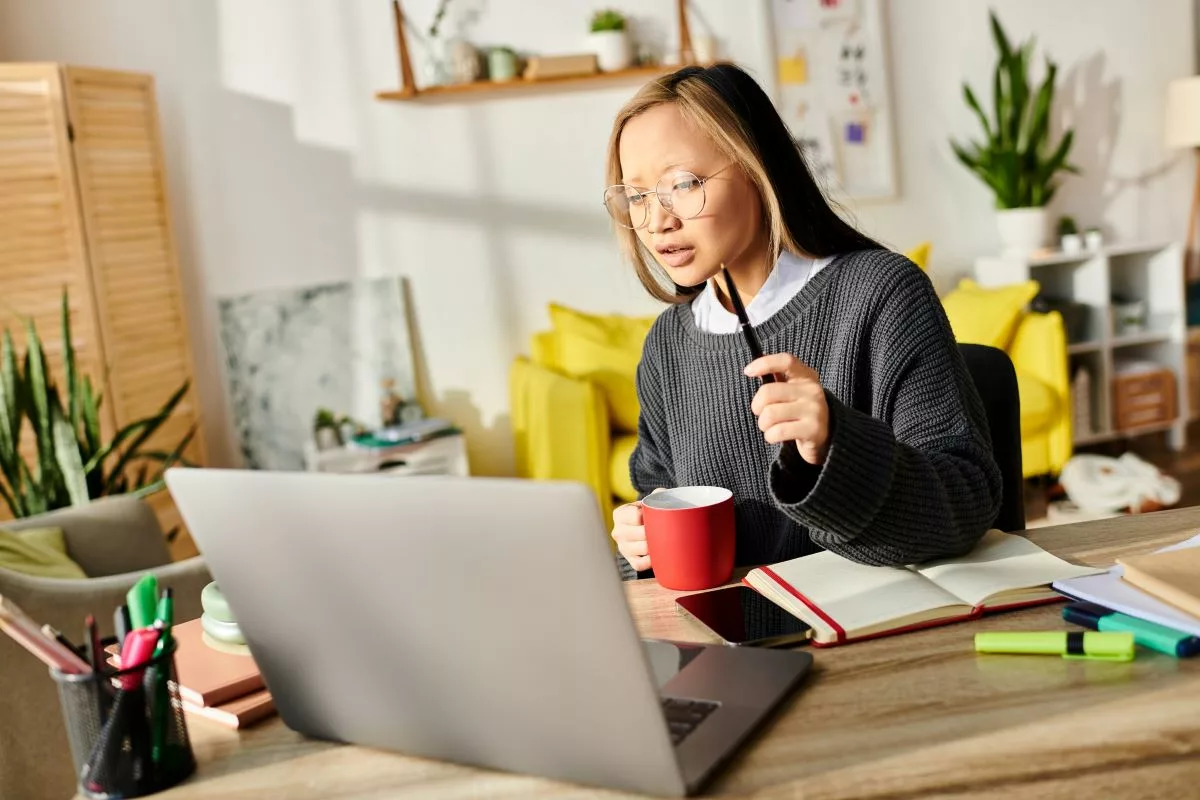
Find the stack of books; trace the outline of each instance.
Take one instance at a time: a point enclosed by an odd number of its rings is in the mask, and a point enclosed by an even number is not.
[[[185,712],[193,716],[202,717],[234,729],[247,727],[276,713],[274,703],[252,656],[212,646],[206,639],[200,621],[196,619],[173,627],[172,632],[177,642],[175,661],[180,696]],[[119,668],[119,662],[114,653],[109,661]]]
[[[1118,559],[1116,566],[1100,575],[1057,581],[1052,586],[1066,596],[1193,637],[1200,637],[1200,534],[1185,541],[1150,554]]]

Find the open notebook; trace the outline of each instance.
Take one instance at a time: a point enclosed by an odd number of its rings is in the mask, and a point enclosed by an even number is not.
[[[1051,555],[1025,537],[990,530],[967,556],[906,567],[874,567],[855,563],[827,551],[752,570],[745,578],[745,582],[813,628],[813,645],[829,646],[977,617],[983,613],[1062,599],[1049,585],[1053,580],[1102,573],[1102,569],[1078,566]]]

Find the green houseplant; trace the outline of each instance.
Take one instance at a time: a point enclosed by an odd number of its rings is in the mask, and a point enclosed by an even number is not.
[[[610,9],[596,11],[592,17],[591,26],[591,32],[614,31],[625,31],[625,18],[620,12]]]
[[[51,376],[45,349],[32,320],[24,320],[26,350],[19,359],[11,332],[5,327],[0,346],[0,495],[15,517],[25,517],[68,506],[83,505],[100,496],[130,493],[145,496],[162,488],[165,469],[186,462],[182,455],[196,433],[195,426],[169,451],[146,449],[147,442],[170,417],[187,392],[188,382],[179,387],[155,414],[124,426],[104,443],[100,423],[101,394],[94,389],[91,379],[78,373],[71,333],[67,293],[64,289],[61,308],[64,387],[60,389]],[[29,463],[19,450],[24,425],[32,435],[36,453]]]
[[[626,17],[619,12],[610,8],[594,12],[590,26],[589,43],[592,51],[596,54],[600,71],[614,71],[628,68],[632,62],[632,50],[628,36]]]
[[[1080,172],[1068,159],[1075,131],[1066,129],[1057,143],[1052,143],[1049,129],[1051,108],[1054,100],[1057,65],[1046,56],[1044,78],[1035,93],[1028,75],[1034,44],[1032,37],[1014,48],[994,12],[990,12],[991,32],[999,55],[993,76],[993,104],[990,116],[983,108],[969,84],[963,83],[964,100],[980,122],[982,138],[962,143],[950,140],[957,159],[975,174],[994,194],[1002,245],[1007,252],[1027,253],[1044,245],[1050,232],[1045,208],[1059,187],[1059,174]]]

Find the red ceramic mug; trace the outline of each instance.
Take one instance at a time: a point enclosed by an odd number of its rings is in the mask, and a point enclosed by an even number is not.
[[[728,490],[720,487],[693,486],[670,489],[648,495],[640,502],[651,566],[658,583],[669,590],[696,590],[712,588],[727,583],[732,573],[735,557],[735,528],[733,494]]]

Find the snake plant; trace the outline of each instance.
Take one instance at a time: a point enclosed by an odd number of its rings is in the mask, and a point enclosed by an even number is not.
[[[147,449],[147,442],[169,418],[187,392],[188,382],[179,387],[156,413],[120,428],[107,443],[103,441],[99,412],[103,398],[88,376],[79,374],[72,341],[67,290],[63,290],[61,312],[64,387],[61,391],[50,373],[46,353],[32,319],[23,320],[27,348],[19,359],[12,335],[6,327],[0,342],[0,495],[15,517],[24,517],[67,506],[78,506],[105,495],[132,493],[143,496],[162,488],[165,469],[186,462],[182,455],[197,431],[194,425],[170,452]],[[21,452],[22,433],[32,434],[35,451],[28,460]]]
[[[1003,209],[1045,206],[1053,197],[1059,184],[1056,178],[1059,172],[1078,173],[1078,169],[1067,161],[1075,132],[1068,128],[1056,144],[1051,145],[1049,128],[1050,112],[1054,99],[1057,65],[1046,57],[1044,79],[1035,94],[1029,80],[1029,66],[1033,49],[1033,38],[1013,48],[994,12],[990,14],[992,34],[999,56],[993,77],[993,106],[991,118],[983,109],[971,87],[963,83],[964,99],[979,121],[983,131],[983,139],[962,144],[952,140],[951,145],[959,161],[976,174],[994,193],[997,207]]]

